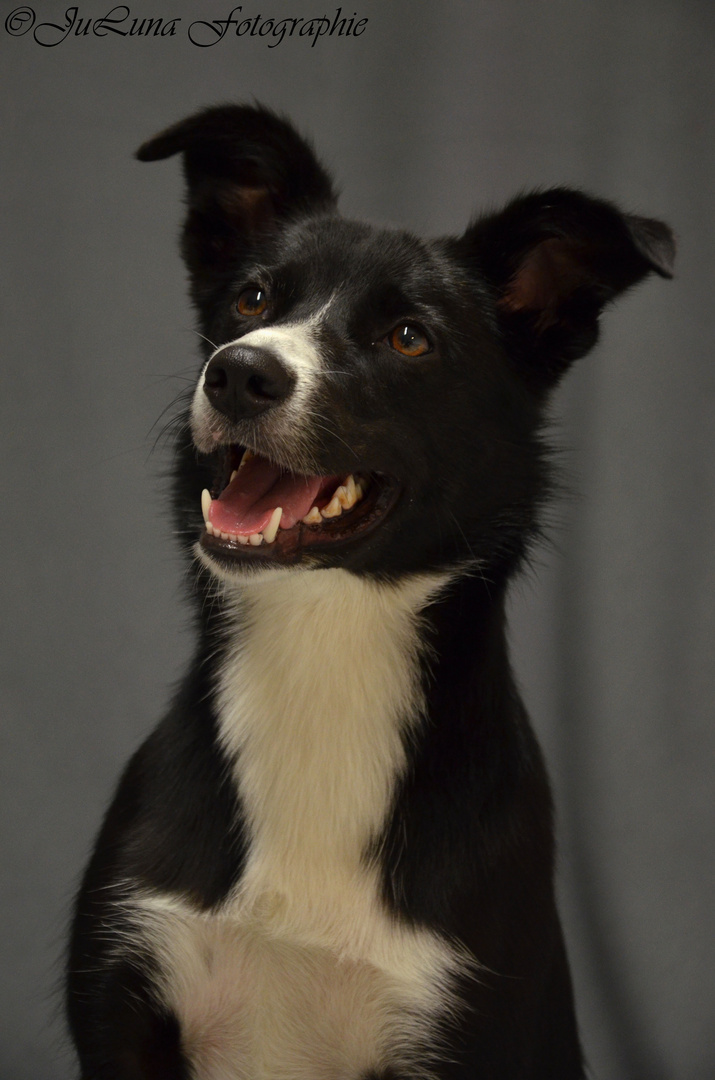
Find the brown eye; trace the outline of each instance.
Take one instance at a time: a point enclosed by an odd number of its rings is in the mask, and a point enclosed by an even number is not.
[[[401,324],[392,331],[388,339],[392,348],[404,355],[410,357],[419,357],[430,351],[431,345],[428,339],[419,327],[411,324]]]
[[[258,287],[250,287],[243,290],[239,296],[237,302],[237,308],[240,314],[247,316],[258,316],[264,312],[268,303],[265,291]]]

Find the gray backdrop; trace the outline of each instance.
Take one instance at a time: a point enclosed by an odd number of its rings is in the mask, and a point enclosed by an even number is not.
[[[712,316],[714,5],[693,0],[481,0],[429,3],[354,1],[345,10],[370,19],[360,38],[287,41],[272,50],[261,39],[229,38],[202,50],[185,36],[191,19],[226,17],[230,3],[135,0],[130,16],[183,18],[175,38],[75,37],[49,48],[0,28],[3,79],[3,340],[3,622],[7,639],[2,678],[2,980],[0,1080],[67,1080],[73,1059],[64,1042],[56,988],[70,899],[118,770],[158,715],[188,651],[181,582],[163,495],[166,452],[151,426],[196,365],[197,346],[175,243],[181,193],[177,162],[139,166],[130,155],[141,140],[202,104],[254,97],[289,113],[315,140],[343,186],[346,212],[434,233],[461,229],[474,208],[498,204],[521,188],[559,183],[577,184],[674,224],[680,243],[677,280],[649,282],[607,315],[601,346],[573,372],[554,403],[555,428],[574,495],[552,510],[551,545],[513,592],[513,641],[521,683],[548,753],[559,802],[562,894],[585,1041],[595,1077],[605,1080],[711,1080],[715,1074],[714,909],[713,542],[715,538]],[[322,0],[247,2],[245,14],[322,16]],[[64,22],[65,3],[37,2],[38,21]],[[111,5],[85,0],[79,16],[104,16]]]

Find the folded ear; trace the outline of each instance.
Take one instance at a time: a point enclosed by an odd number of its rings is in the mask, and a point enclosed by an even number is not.
[[[182,250],[193,280],[196,297],[216,283],[217,274],[230,265],[258,238],[270,233],[282,220],[334,206],[336,199],[329,176],[319,164],[311,148],[289,123],[264,107],[222,106],[206,109],[183,120],[142,145],[135,156],[142,161],[153,161],[181,153],[188,190],[188,213],[184,228]]]
[[[495,291],[498,316],[508,347],[534,388],[548,389],[575,359],[585,354],[597,342],[599,314],[607,303],[651,272],[671,278],[675,249],[672,232],[660,221],[624,214],[608,203],[572,190],[560,188],[515,199],[503,212],[475,222],[458,242],[458,252],[489,281]]]

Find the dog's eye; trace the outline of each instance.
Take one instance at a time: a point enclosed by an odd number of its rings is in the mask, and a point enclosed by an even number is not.
[[[431,343],[425,334],[418,326],[411,324],[401,324],[394,329],[388,337],[388,341],[392,348],[404,355],[410,357],[420,357],[431,350]]]
[[[243,290],[239,296],[236,305],[240,314],[246,316],[258,316],[264,312],[268,303],[266,294],[264,290],[258,287],[250,287]]]

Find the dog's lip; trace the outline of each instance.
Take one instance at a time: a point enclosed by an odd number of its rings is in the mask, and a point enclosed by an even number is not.
[[[238,563],[290,565],[325,552],[341,553],[360,543],[376,530],[395,506],[402,492],[401,486],[396,479],[374,471],[370,476],[370,487],[360,502],[350,510],[335,518],[324,520],[318,525],[310,525],[301,521],[287,529],[280,529],[272,543],[255,546],[243,544],[232,537],[225,539],[212,535],[205,529],[199,539],[200,547],[218,561],[228,565]]]

